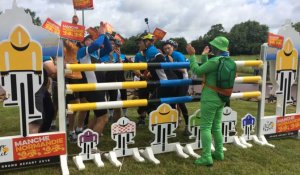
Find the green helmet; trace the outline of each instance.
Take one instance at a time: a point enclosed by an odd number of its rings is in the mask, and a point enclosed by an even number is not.
[[[222,36],[219,36],[215,38],[211,41],[208,43],[211,45],[222,51],[228,51],[228,48],[229,42],[227,38]]]

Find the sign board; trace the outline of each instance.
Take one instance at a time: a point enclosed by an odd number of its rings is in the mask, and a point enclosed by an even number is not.
[[[91,27],[90,27],[86,30],[88,34],[92,36],[93,40],[97,39],[99,35],[97,30],[95,28]]]
[[[60,35],[60,26],[54,22],[54,21],[49,18],[47,18],[47,19],[42,26],[42,28],[43,28],[47,30],[52,33],[57,34],[55,35]]]
[[[73,0],[73,5],[75,10],[87,10],[95,8],[93,6],[93,0]]]
[[[284,117],[272,116],[263,118],[261,128],[260,128],[262,132],[266,137],[267,138],[280,138],[290,136],[294,136],[298,134],[298,130],[300,130],[300,114],[289,114]]]
[[[113,32],[113,28],[111,24],[107,23],[106,24],[106,31],[110,34],[114,33]]]
[[[268,45],[269,47],[273,47],[281,49],[283,45],[284,39],[284,37],[280,35],[277,35],[272,33],[268,33]]]
[[[153,33],[154,37],[155,35],[155,40],[162,40],[166,34],[166,33],[168,33],[163,30],[159,28],[155,28],[154,32]]]
[[[114,38],[120,41],[122,45],[123,44],[125,43],[125,39],[119,34],[117,33]]]
[[[63,38],[73,40],[81,42],[84,39],[85,27],[81,25],[76,25],[71,23],[65,22],[64,21],[61,23],[61,27],[60,36]]]
[[[23,137],[6,137],[0,138],[0,169],[3,170],[33,166],[51,163],[55,163],[59,162],[59,155],[66,154],[66,139],[65,133],[50,133],[45,134],[41,134],[33,136]]]

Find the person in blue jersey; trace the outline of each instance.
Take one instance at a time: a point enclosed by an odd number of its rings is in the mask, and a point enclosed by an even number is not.
[[[175,41],[171,40],[166,40],[163,44],[163,51],[166,56],[166,61],[169,62],[186,62],[186,58],[185,57],[182,53],[175,50],[174,50],[177,45],[177,44]],[[180,109],[184,118],[186,126],[185,127],[184,134],[185,136],[189,136],[190,134],[188,130],[188,119],[189,121],[188,111],[186,107],[185,103],[179,103],[178,106]],[[188,74],[187,69],[177,69],[173,72],[177,75],[178,79],[188,79]],[[179,86],[178,89],[178,96],[185,96],[187,95],[189,86]]]
[[[114,55],[115,41],[114,36],[108,33],[106,34],[112,46],[112,50],[110,52],[106,52],[100,51],[100,59],[101,63],[115,63],[115,60],[117,59],[116,52]],[[118,82],[118,75],[119,71],[105,71],[105,82]],[[118,90],[107,90],[106,93],[106,97],[108,101],[117,101],[118,99]],[[121,110],[119,109],[109,109],[109,119],[112,120],[117,120],[121,115]],[[114,57],[115,54],[116,59]]]
[[[93,42],[92,37],[86,37],[84,42],[85,46],[79,49],[77,54],[77,58],[80,63],[89,64],[90,64],[95,60],[99,59],[99,52],[102,52],[104,48],[107,53],[111,52],[112,48],[109,39],[105,36],[106,30],[106,26],[107,24],[103,22],[100,23],[99,32],[99,37],[94,41]],[[95,117],[93,122],[90,123],[89,127],[95,131],[99,133],[99,137],[101,135],[106,124],[108,120],[107,111],[108,110],[94,110]],[[81,94],[81,97],[85,97],[88,102],[102,102],[106,101],[105,96],[105,92],[101,91],[96,91],[94,92],[85,92]],[[83,73],[82,71],[83,77],[83,81],[87,83],[99,83],[104,81],[104,76],[101,76],[102,74],[95,73],[94,71],[84,71]]]
[[[138,107],[137,111],[139,116],[139,119],[137,123],[139,125],[145,125],[145,120],[147,113],[147,107]],[[147,70],[137,70],[134,72],[136,77],[141,81],[147,81],[150,77],[150,72]],[[149,97],[149,88],[139,88],[138,91],[138,98],[141,99],[148,99]],[[137,63],[146,63],[147,61],[145,56],[144,55],[143,51],[139,51],[135,56],[134,58],[134,62]]]
[[[146,59],[147,63],[157,63],[166,62],[166,60],[163,54],[159,52],[159,51],[154,45],[154,37],[155,36],[150,33],[143,33],[139,38],[139,50],[143,51],[145,54]],[[177,95],[177,87],[158,87],[151,89],[151,99],[154,99],[166,97],[176,97]],[[156,80],[154,81],[162,80],[177,79],[177,77],[175,73],[170,69],[150,69],[151,76],[150,80]],[[149,106],[149,112],[152,110],[156,109],[156,107],[160,104],[156,104],[152,106]],[[171,104],[172,107],[175,108],[175,104]]]
[[[113,58],[113,63],[128,63],[129,61],[126,57],[126,55],[121,53],[121,48],[120,50],[121,45],[121,42],[117,39],[112,38],[110,41],[111,41],[112,46],[113,50],[111,54]],[[126,82],[124,72],[123,70],[120,71],[114,71],[115,75],[115,81],[118,82]],[[119,93],[117,92],[115,99],[118,100],[118,95],[120,92],[120,97],[122,101],[127,100],[127,90],[125,89],[118,89]],[[120,109],[115,109],[114,112],[113,121],[117,121],[121,116],[121,113]],[[122,110],[124,118],[125,117],[127,117],[127,108],[123,108]]]

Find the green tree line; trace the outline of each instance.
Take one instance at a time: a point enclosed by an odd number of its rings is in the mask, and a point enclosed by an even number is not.
[[[260,24],[259,22],[255,21],[248,20],[248,21],[237,24],[233,26],[229,32],[225,30],[222,24],[217,24],[213,25],[207,33],[202,36],[200,36],[196,39],[190,42],[195,49],[197,54],[201,54],[203,49],[214,37],[222,35],[228,38],[230,42],[229,49],[231,55],[235,55],[248,54],[248,55],[255,54],[259,54],[261,44],[267,42],[267,37],[269,29],[268,25]],[[135,40],[137,39],[138,35],[136,36],[132,36],[125,39],[126,41],[122,47],[122,51],[127,54],[134,54],[138,51],[137,44]],[[185,48],[187,44],[186,38],[182,37],[176,38],[170,38],[176,41],[179,45],[178,50],[183,53],[186,54]],[[298,32],[300,32],[300,22],[293,24],[293,25]],[[158,48],[162,49],[162,41],[157,41],[155,44]]]

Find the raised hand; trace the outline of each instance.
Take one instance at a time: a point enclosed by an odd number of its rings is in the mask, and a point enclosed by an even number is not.
[[[206,47],[203,49],[202,55],[208,55],[210,50],[208,46],[204,46]]]
[[[186,46],[186,50],[189,55],[195,55],[195,51],[194,46],[193,48],[191,44],[189,44]]]
[[[107,23],[102,21],[100,22],[100,26],[98,30],[99,35],[104,34],[107,32]]]

